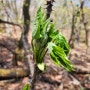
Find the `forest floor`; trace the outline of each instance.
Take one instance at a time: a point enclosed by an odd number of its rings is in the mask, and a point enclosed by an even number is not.
[[[76,70],[76,72],[74,72],[70,73],[54,65],[50,59],[51,58],[47,55],[46,54],[45,61],[47,68],[46,67],[46,72],[43,73],[38,79],[36,83],[36,90],[90,90],[90,53],[89,55],[86,51],[86,48],[84,44],[75,44],[75,48],[71,50],[70,55],[70,57],[69,57],[74,66]],[[25,78],[17,78],[16,80],[16,78],[5,80],[3,80],[3,77],[0,81],[0,90],[22,90],[23,86],[28,83],[28,77],[23,77]],[[13,68],[12,61],[13,56],[11,52],[5,48],[0,46],[0,68],[4,68],[5,69],[10,68],[8,69]],[[15,40],[12,39],[3,35],[0,35],[0,43],[1,43],[9,47],[10,49],[15,50],[16,46],[15,45]],[[22,61],[18,60],[20,61],[19,63]]]

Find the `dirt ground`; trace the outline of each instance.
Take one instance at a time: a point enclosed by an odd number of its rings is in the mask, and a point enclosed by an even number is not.
[[[71,50],[70,55],[69,57],[74,66],[76,70],[76,71],[71,73],[66,71],[63,69],[54,65],[50,59],[51,58],[47,55],[46,54],[45,61],[47,67],[45,72],[41,75],[40,76],[37,81],[36,84],[36,90],[90,90],[90,53],[89,55],[86,51],[86,49],[85,45],[80,43],[81,44],[75,44],[75,48]],[[16,80],[16,78],[5,80],[0,80],[0,90],[22,90],[23,86],[28,83],[28,77],[23,77],[25,78],[17,78]],[[12,61],[13,56],[11,52],[5,48],[0,46],[0,68],[13,68]],[[3,35],[0,35],[0,43],[4,43],[3,44],[8,46],[10,49],[14,50],[16,48],[15,44],[15,40],[12,39]]]

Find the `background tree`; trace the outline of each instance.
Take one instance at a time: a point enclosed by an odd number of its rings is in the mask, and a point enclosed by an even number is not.
[[[82,18],[81,21],[82,21],[84,26],[85,34],[86,39],[85,42],[88,48],[89,44],[88,46],[89,40],[88,41],[89,37],[89,31],[87,27],[88,22],[86,21],[84,11],[84,5],[85,1],[83,0],[81,0],[80,4],[81,14]]]

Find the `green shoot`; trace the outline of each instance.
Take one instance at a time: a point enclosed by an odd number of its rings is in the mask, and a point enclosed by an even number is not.
[[[67,71],[71,71],[73,70],[73,66],[71,64],[70,60],[68,60],[67,56],[70,50],[70,48],[65,38],[59,31],[55,29],[54,23],[51,23],[49,19],[46,19],[46,15],[42,11],[41,7],[40,7],[37,12],[34,23],[34,27],[32,35],[32,42],[33,54],[35,62],[40,70],[43,71],[44,71],[46,66],[44,62],[44,57],[47,51],[49,51],[50,55],[51,58],[56,65],[64,67]]]

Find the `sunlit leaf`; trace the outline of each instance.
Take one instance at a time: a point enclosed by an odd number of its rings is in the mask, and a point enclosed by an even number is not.
[[[50,22],[50,20],[48,19],[46,19],[46,17],[44,13],[42,12],[41,7],[40,7],[37,12],[36,17],[34,23],[34,27],[32,37],[32,43],[34,59],[38,67],[41,71],[44,71],[45,70],[44,57],[48,49],[50,54],[50,55],[53,61],[56,65],[64,67],[65,69],[69,71],[73,70],[73,68],[70,62],[67,57],[67,56],[69,52],[70,48],[65,38],[59,31],[55,29],[55,24]]]
[[[55,45],[56,44],[50,43],[49,42],[48,47],[50,54],[51,58],[56,65],[64,67],[65,69],[69,71],[73,70],[73,67],[67,57],[63,49],[63,48],[60,47]]]
[[[40,27],[41,29],[40,25],[41,24],[40,20],[41,22],[40,18],[42,17],[43,13],[41,11],[41,7],[40,7],[37,12],[36,17],[34,23],[34,28],[32,34],[32,38],[40,38]]]
[[[40,70],[43,71],[45,70],[45,66],[47,66],[43,63],[38,63],[37,65]]]
[[[67,56],[68,52],[69,54],[70,48],[64,36],[59,32],[58,33],[52,36],[53,42],[58,46],[62,48],[63,48],[63,49],[65,52]]]

